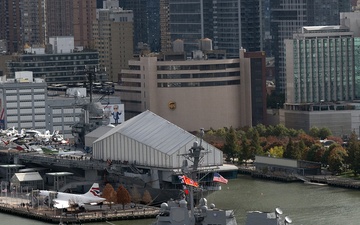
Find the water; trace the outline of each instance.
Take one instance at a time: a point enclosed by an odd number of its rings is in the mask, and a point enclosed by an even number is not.
[[[284,213],[292,219],[294,225],[340,225],[344,224],[351,225],[358,225],[360,220],[360,191],[317,185],[298,183],[285,183],[254,179],[245,175],[240,175],[238,179],[230,180],[228,184],[222,186],[222,191],[216,192],[207,197],[209,203],[215,203],[217,207],[225,209],[234,209],[237,219],[239,225],[243,225],[245,221],[246,212],[251,210],[270,211],[274,211],[275,207],[280,207]],[[49,225],[46,223],[25,219],[5,214],[0,214],[0,225],[16,224],[27,225]],[[111,223],[117,225],[147,225],[154,221],[154,219],[148,219],[146,220],[112,221]],[[90,225],[109,225],[109,223],[93,223]]]

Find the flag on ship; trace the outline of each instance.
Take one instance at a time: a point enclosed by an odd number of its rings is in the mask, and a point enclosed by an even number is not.
[[[192,186],[197,187],[199,187],[198,183],[191,179],[192,178],[187,177],[184,175],[180,176],[178,176],[181,182],[181,183]]]
[[[216,182],[218,182],[226,184],[228,183],[228,180],[223,177],[218,173],[214,173],[213,181]]]

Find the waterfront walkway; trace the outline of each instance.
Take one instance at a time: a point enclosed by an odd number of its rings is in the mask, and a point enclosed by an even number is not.
[[[279,173],[262,173],[258,171],[257,172],[253,166],[241,166],[238,173],[251,175],[252,177],[257,178],[272,180],[288,182],[298,182],[296,181],[307,183],[314,183],[325,184],[336,187],[356,189],[360,189],[360,180],[359,180],[326,174],[322,175],[311,175],[303,176],[295,174]]]

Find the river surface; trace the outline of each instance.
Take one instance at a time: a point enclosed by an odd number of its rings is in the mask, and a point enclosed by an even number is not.
[[[234,209],[237,220],[239,225],[245,224],[246,211],[255,210],[271,212],[277,207],[280,207],[284,213],[292,219],[294,225],[360,225],[360,190],[354,190],[332,187],[325,185],[304,184],[299,182],[293,183],[287,183],[255,179],[245,175],[239,175],[238,179],[230,180],[227,185],[222,185],[222,191],[216,192],[207,197],[209,203],[215,203],[216,207],[224,209]],[[21,218],[14,216],[0,213],[0,225],[48,225],[47,223]],[[112,221],[111,224],[122,225],[149,225],[155,219],[145,219],[147,220]],[[110,223],[92,223],[89,225],[109,225]]]

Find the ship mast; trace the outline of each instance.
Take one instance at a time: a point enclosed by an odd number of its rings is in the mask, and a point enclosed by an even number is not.
[[[195,181],[196,181],[196,176],[200,160],[200,159],[203,155],[201,151],[205,149],[202,146],[202,141],[204,134],[204,130],[202,127],[200,130],[200,142],[194,142],[192,147],[189,150],[189,154],[187,154],[187,158],[192,159],[193,163],[192,169],[190,171],[190,178]],[[192,186],[189,187],[190,191],[190,201],[191,217],[193,220],[194,216],[194,191]]]

